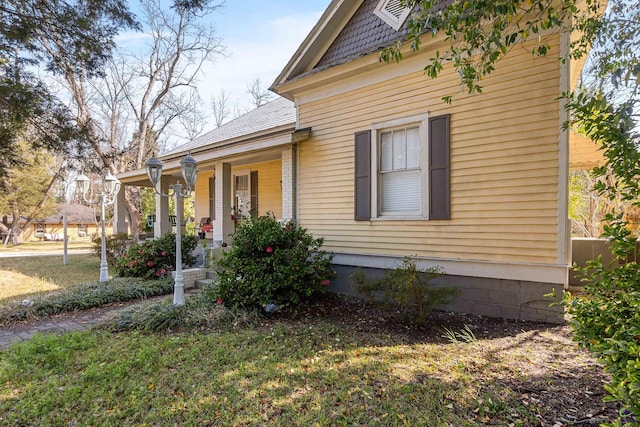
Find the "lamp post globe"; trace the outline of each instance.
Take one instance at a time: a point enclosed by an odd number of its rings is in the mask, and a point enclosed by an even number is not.
[[[146,168],[148,176],[154,188],[157,188],[157,184],[159,183],[162,173],[163,164],[153,155],[151,159],[146,162]]]

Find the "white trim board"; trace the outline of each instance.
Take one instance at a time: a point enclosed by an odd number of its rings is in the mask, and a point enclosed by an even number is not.
[[[564,287],[567,281],[570,265],[556,265],[520,264],[501,262],[447,259],[431,259],[416,257],[417,267],[422,270],[432,267],[439,266],[448,275],[535,282],[557,284]],[[335,253],[332,264],[386,269],[400,266],[404,258],[399,256],[391,256],[364,254]]]

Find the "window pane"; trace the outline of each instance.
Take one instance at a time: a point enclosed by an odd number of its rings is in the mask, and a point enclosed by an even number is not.
[[[236,176],[236,196],[243,197],[248,197],[249,191],[249,176],[247,175],[243,175],[239,176]]]
[[[420,170],[411,170],[405,171],[386,173],[381,175],[381,207],[383,213],[387,212],[390,213],[395,212],[420,213],[420,199],[421,195],[420,186]]]
[[[393,131],[393,170],[406,169],[406,149],[405,140],[406,134],[404,130]]]
[[[407,161],[406,168],[415,168],[419,167],[419,130],[418,126],[413,128],[407,129],[406,141]]]
[[[380,143],[380,171],[391,171],[393,168],[393,150],[390,131],[380,135],[381,142]]]

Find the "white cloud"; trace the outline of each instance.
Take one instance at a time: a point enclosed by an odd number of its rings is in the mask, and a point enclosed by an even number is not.
[[[211,65],[205,66],[204,77],[198,87],[205,106],[209,106],[211,96],[219,93],[222,88],[231,95],[232,102],[238,102],[241,107],[249,107],[251,99],[246,92],[246,84],[256,78],[260,78],[263,88],[268,88],[282,70],[286,64],[320,17],[320,12],[312,14],[285,16],[266,21],[248,30],[241,39],[227,39],[223,40],[231,57],[225,58],[219,58]],[[224,34],[220,34],[224,39]]]

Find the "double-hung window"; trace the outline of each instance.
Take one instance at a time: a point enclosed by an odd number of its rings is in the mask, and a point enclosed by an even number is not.
[[[420,125],[412,126],[380,131],[378,135],[378,157],[379,161],[378,172],[379,215],[397,215],[420,216],[422,208],[422,187]]]
[[[354,219],[358,221],[367,221],[373,219],[450,219],[449,173],[449,115],[429,117],[425,114],[373,124],[370,130],[356,132],[354,136],[355,161],[354,176],[355,180]]]

